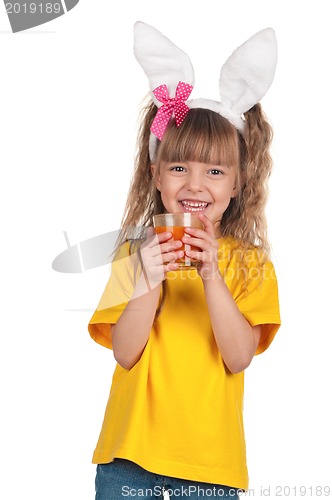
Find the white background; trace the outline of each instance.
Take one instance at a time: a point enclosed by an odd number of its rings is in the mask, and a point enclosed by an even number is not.
[[[1,464],[0,497],[7,500],[91,500],[94,496],[94,467],[90,462],[101,425],[114,367],[112,353],[91,341],[86,327],[109,275],[107,265],[81,274],[60,274],[51,269],[52,260],[67,247],[62,231],[67,231],[71,245],[119,227],[132,169],[139,104],[147,91],[147,82],[132,53],[132,24],[139,19],[155,26],[190,55],[196,72],[195,97],[218,98],[218,79],[220,66],[235,47],[259,30],[271,25],[276,30],[279,46],[279,63],[274,83],[262,103],[276,130],[273,151],[275,166],[271,180],[268,213],[273,256],[278,275],[283,326],[268,351],[256,358],[246,373],[245,413],[251,496],[277,498],[279,484],[282,496],[300,497],[300,485],[308,487],[305,498],[315,497],[316,486],[331,485],[330,322],[331,273],[330,238],[331,192],[329,183],[331,164],[331,25],[327,2],[248,0],[189,2],[82,0],[72,11],[56,20],[25,32],[12,34],[2,5],[0,21],[1,76],[0,80],[1,256],[1,413],[0,442]]]

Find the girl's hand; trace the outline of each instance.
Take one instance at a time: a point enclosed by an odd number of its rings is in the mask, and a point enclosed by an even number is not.
[[[182,242],[178,240],[169,241],[173,236],[171,232],[167,232],[156,234],[155,233],[153,228],[147,228],[147,240],[142,244],[140,252],[142,260],[143,272],[148,288],[151,289],[160,284],[166,277],[166,272],[177,270],[180,265],[174,261],[184,256],[184,252],[177,250],[182,247]]]
[[[217,240],[214,235],[214,227],[211,221],[203,214],[199,214],[198,216],[204,226],[204,230],[196,228],[186,228],[186,234],[182,239],[183,243],[192,245],[198,247],[201,251],[190,250],[185,253],[190,257],[199,260],[203,263],[197,270],[203,281],[220,275],[218,264],[218,251],[219,245]]]

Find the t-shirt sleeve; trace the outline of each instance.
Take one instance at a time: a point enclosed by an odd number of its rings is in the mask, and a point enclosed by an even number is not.
[[[262,329],[260,341],[255,354],[259,354],[265,351],[269,346],[273,340],[281,324],[280,315],[277,278],[273,264],[269,261],[262,266],[256,265],[254,260],[252,264],[249,268],[247,284],[236,299],[237,306],[251,326],[262,325]]]
[[[132,296],[134,289],[138,271],[137,258],[137,253],[130,254],[129,243],[120,248],[112,262],[111,269],[111,274],[100,300],[98,306],[88,324],[88,330],[92,339],[103,346],[112,349],[112,327],[118,320]]]

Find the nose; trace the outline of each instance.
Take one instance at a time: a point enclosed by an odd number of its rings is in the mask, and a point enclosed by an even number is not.
[[[198,192],[202,192],[204,189],[204,181],[202,176],[200,172],[198,171],[192,171],[188,177],[187,178],[187,187],[186,185],[187,190],[194,193]]]

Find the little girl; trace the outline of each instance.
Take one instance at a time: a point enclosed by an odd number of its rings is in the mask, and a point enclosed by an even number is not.
[[[204,497],[237,499],[248,486],[243,418],[244,371],[255,355],[264,351],[272,341],[280,325],[277,284],[273,266],[270,261],[264,214],[268,178],[271,170],[270,146],[272,133],[258,102],[266,92],[273,79],[276,62],[276,44],[273,30],[269,29],[259,32],[237,49],[222,67],[220,78],[220,102],[204,99],[188,100],[194,81],[192,65],[187,55],[154,28],[140,22],[135,24],[135,55],[149,79],[152,99],[144,110],[139,136],[136,167],[126,206],[119,242],[112,265],[112,273],[98,307],[89,324],[89,332],[94,340],[113,350],[117,362],[103,425],[93,459],[97,465],[96,500],[117,500],[123,498],[163,498],[166,491],[170,497],[198,499]],[[203,229],[187,228],[182,241],[174,240],[169,232],[155,234],[152,225],[152,215],[167,212],[194,212],[203,224]],[[198,270],[179,270],[176,260],[183,257],[182,242],[194,245],[198,249],[185,252],[202,263]],[[132,238],[132,229],[145,229],[139,237]]]

